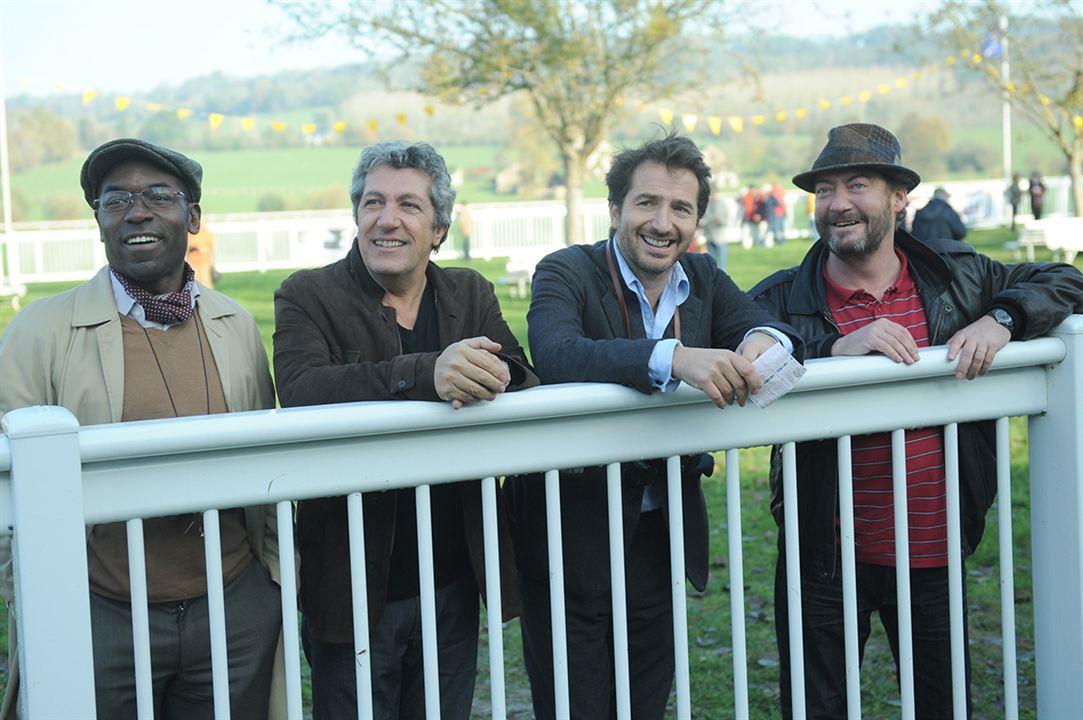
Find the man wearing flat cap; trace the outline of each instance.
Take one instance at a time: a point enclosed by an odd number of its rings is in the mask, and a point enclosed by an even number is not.
[[[895,225],[920,177],[902,164],[902,150],[893,133],[873,124],[851,124],[834,128],[811,170],[793,177],[794,185],[815,195],[815,220],[820,236],[799,267],[776,272],[749,292],[766,309],[803,333],[810,358],[880,353],[901,364],[919,362],[918,348],[947,344],[947,360],[957,363],[956,378],[972,379],[987,372],[996,354],[1011,340],[1026,340],[1046,333],[1073,312],[1083,310],[1083,276],[1073,266],[1051,263],[1005,266],[954,240],[915,237]],[[835,441],[800,442],[797,447],[798,506],[806,710],[809,717],[847,717]],[[908,525],[916,717],[952,717],[951,655],[948,598],[944,444],[942,427],[906,431]],[[899,650],[890,435],[881,433],[852,438],[859,643],[862,649],[869,635],[871,612],[878,611],[898,663]],[[963,557],[976,550],[996,488],[993,422],[960,423],[958,437]],[[780,451],[776,448],[771,460],[772,508],[780,529],[775,596],[777,637],[780,649],[782,714],[791,717],[791,692]]]
[[[199,232],[202,167],[181,153],[136,139],[117,139],[96,148],[83,165],[80,179],[86,200],[93,209],[109,264],[84,285],[31,304],[12,320],[0,341],[0,416],[20,407],[56,404],[67,408],[85,425],[274,408],[274,395],[265,352],[253,316],[226,296],[198,285],[185,261],[188,234]],[[211,716],[213,708],[205,558],[200,514],[145,519],[144,526],[155,716],[182,718]],[[273,506],[222,510],[220,517],[232,718],[266,718],[280,624],[276,525]],[[119,522],[88,527],[87,540],[97,713],[100,718],[135,718],[136,703],[126,524]],[[0,581],[14,619],[10,554],[6,548]],[[7,693],[14,698],[15,671]]]

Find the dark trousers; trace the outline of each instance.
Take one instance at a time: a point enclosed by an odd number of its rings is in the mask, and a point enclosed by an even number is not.
[[[214,717],[208,605],[206,595],[186,601],[149,604],[152,676],[155,718],[183,720]],[[274,657],[281,626],[280,592],[261,563],[253,559],[241,574],[225,586],[225,614],[228,654],[231,717],[263,720],[267,717]],[[136,718],[136,698],[131,605],[90,593],[97,714],[100,719]]]
[[[425,717],[423,656],[419,597],[388,602],[379,621],[370,631],[373,713],[375,720],[420,719]],[[466,577],[436,591],[438,661],[440,690],[440,716],[447,720],[466,720],[470,715],[476,678],[479,622],[479,596],[474,577]],[[340,720],[357,717],[357,696],[353,643],[321,643],[310,638],[308,623],[302,621],[302,640],[311,671],[314,720]]]
[[[847,718],[842,587],[841,570],[833,577],[824,577],[817,573],[802,572],[802,592],[806,711],[809,718]],[[916,713],[918,719],[953,717],[952,697],[949,595],[946,568],[912,569],[910,574],[913,654]],[[897,587],[894,567],[857,563],[857,614],[859,653],[861,660],[871,629],[871,614],[876,611],[886,632],[897,669],[899,658]],[[775,570],[776,631],[780,656],[781,703],[784,718],[792,717],[785,560],[781,553]],[[964,596],[964,637],[968,715],[970,706],[970,661],[966,631],[966,605]]]
[[[626,571],[631,705],[633,719],[663,718],[673,681],[674,667],[669,541],[662,510],[642,514],[626,558]],[[571,717],[592,720],[616,717],[616,711],[611,597],[607,596],[583,598],[568,593],[565,602],[568,646],[568,670]],[[552,649],[552,629],[548,584],[522,578],[523,611],[521,621],[525,664],[530,678],[535,717],[541,720],[556,718]],[[565,548],[566,562],[574,562],[575,548]],[[608,566],[599,572],[610,572]]]

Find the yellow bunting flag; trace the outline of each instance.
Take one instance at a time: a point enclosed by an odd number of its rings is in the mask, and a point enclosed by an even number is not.
[[[1083,116],[1075,115],[1073,118],[1073,123],[1077,131],[1083,131]]]
[[[1040,102],[1043,107],[1049,107],[1051,102],[1048,96],[1044,95],[1040,97]]]
[[[275,121],[271,123],[271,127],[274,132],[279,133],[285,131],[289,124],[281,121]]]
[[[82,98],[82,102],[84,106],[89,104],[95,99],[97,95],[96,91],[92,89],[89,89],[83,92]]]
[[[423,112],[430,117],[434,115],[434,107],[430,104],[426,104],[423,108]]]
[[[407,114],[399,112],[394,115],[394,119],[401,125],[407,125]]]
[[[162,110],[162,105],[159,103],[151,101],[145,102],[145,109],[151,112],[158,112]]]
[[[1005,89],[1010,93],[1014,93],[1017,89],[1016,84],[1012,81],[1008,81],[1005,86]]]
[[[302,133],[306,135],[310,135],[315,133],[317,129],[317,125],[314,123],[307,123],[301,126]]]
[[[829,100],[825,99],[821,99],[818,104],[819,108],[825,110],[830,108],[831,104]]]
[[[803,119],[807,116],[808,112],[806,108],[801,107],[796,110],[794,114],[797,119]]]
[[[853,104],[854,100],[852,96],[847,95],[840,98],[840,103],[845,106]]]
[[[788,116],[786,112],[782,111],[775,112],[775,120],[779,122],[784,122]]]
[[[950,66],[954,65],[956,61],[955,57],[950,55],[946,58],[945,63]]]
[[[688,133],[693,133],[698,122],[698,117],[694,114],[682,114],[682,123]]]
[[[188,119],[193,113],[192,109],[186,108],[180,108],[176,110],[176,114],[179,119],[184,120]]]
[[[210,113],[208,116],[208,124],[212,129],[216,129],[221,126],[225,118],[224,114],[216,113]]]
[[[718,116],[709,116],[707,119],[708,125],[712,133],[716,136],[720,134],[722,127],[722,118]]]
[[[978,64],[982,62],[982,55],[979,53],[975,53],[971,58],[971,59],[974,64]]]
[[[622,96],[618,96],[614,98],[614,104],[618,107],[623,107],[625,103],[625,101],[623,97]]]
[[[900,77],[895,80],[895,87],[902,89],[907,86],[907,81],[905,77]]]
[[[367,127],[370,133],[375,139],[376,134],[377,136],[378,125],[377,121],[374,119],[370,119],[366,124]]]
[[[922,71],[918,70],[918,71],[913,71],[912,76],[915,81],[919,81],[922,79],[923,75]]]
[[[241,119],[241,126],[243,130],[247,132],[253,130],[256,124],[255,119],[250,117],[245,117]]]
[[[119,96],[115,99],[114,103],[117,110],[123,112],[130,106],[130,101],[128,97]]]
[[[728,119],[728,123],[732,130],[736,133],[741,133],[744,128],[744,121],[742,117],[736,116],[730,116]]]
[[[333,128],[335,132],[339,133],[343,133],[347,126],[346,122],[341,120],[334,123]]]
[[[890,91],[890,87],[886,84],[880,84],[877,89],[878,93],[882,95],[887,95]]]
[[[867,103],[871,97],[871,93],[868,91],[861,91],[858,96],[859,101],[863,103]]]
[[[968,49],[963,49],[960,53],[960,55],[964,58],[969,58],[971,55],[971,51]]]
[[[761,114],[757,114],[752,117],[752,122],[756,125],[763,125],[766,121],[766,117]]]
[[[672,110],[664,108],[659,110],[659,114],[663,124],[665,125],[669,125],[673,123],[674,114]]]

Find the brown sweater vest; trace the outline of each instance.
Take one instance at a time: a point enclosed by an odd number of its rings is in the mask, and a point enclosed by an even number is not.
[[[174,417],[174,404],[177,417],[228,412],[218,371],[198,313],[196,317],[166,330],[144,329],[131,317],[121,316],[124,351],[124,399],[122,422]],[[149,602],[169,602],[204,596],[207,591],[202,514],[192,513],[178,516],[145,519],[143,524]],[[124,601],[131,598],[125,522],[94,525],[88,541],[89,589],[98,594]],[[221,544],[224,582],[228,583],[239,574],[253,557],[246,533],[243,510],[231,509],[220,512]]]

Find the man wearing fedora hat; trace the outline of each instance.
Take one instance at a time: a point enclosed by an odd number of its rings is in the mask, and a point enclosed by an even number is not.
[[[793,177],[794,184],[816,196],[815,221],[820,236],[799,267],[777,272],[759,283],[749,294],[777,317],[801,331],[811,358],[878,353],[908,365],[919,361],[918,348],[947,344],[947,360],[957,363],[956,378],[972,379],[987,372],[995,356],[1010,340],[1023,340],[1044,334],[1070,314],[1083,309],[1083,275],[1069,265],[1047,263],[1006,266],[957,241],[915,237],[895,225],[920,177],[902,164],[901,145],[890,131],[872,124],[850,124],[834,128],[811,170]],[[845,666],[835,442],[817,441],[797,444],[803,636],[805,659],[805,706],[809,717],[846,717]],[[936,427],[907,430],[907,488],[916,712],[918,717],[951,717],[952,707],[943,431]],[[862,649],[869,635],[871,612],[878,611],[898,663],[898,627],[891,483],[891,444],[887,432],[852,438],[859,642]],[[958,434],[963,555],[970,555],[979,543],[996,488],[993,423],[961,423]],[[777,447],[771,456],[772,510],[779,524],[779,558],[776,569],[776,632],[780,650],[782,713],[789,718],[792,706],[782,508],[781,457]]]
[[[107,142],[90,153],[82,168],[80,180],[87,203],[93,208],[109,264],[82,286],[32,304],[13,318],[0,341],[0,414],[32,405],[66,406],[83,425],[274,408],[274,394],[265,350],[252,315],[227,297],[197,284],[185,259],[189,233],[199,232],[202,167],[185,154],[127,137]],[[164,717],[210,717],[213,710],[206,566],[200,513],[143,520],[149,618],[154,712]],[[220,511],[220,525],[232,718],[267,719],[280,617],[276,521],[273,505]],[[135,718],[136,712],[131,600],[125,522],[89,526],[87,548],[97,713],[99,718]],[[0,584],[14,617],[10,552],[4,547]],[[17,675],[13,669],[6,696],[14,699]],[[5,719],[13,702],[5,698]]]

